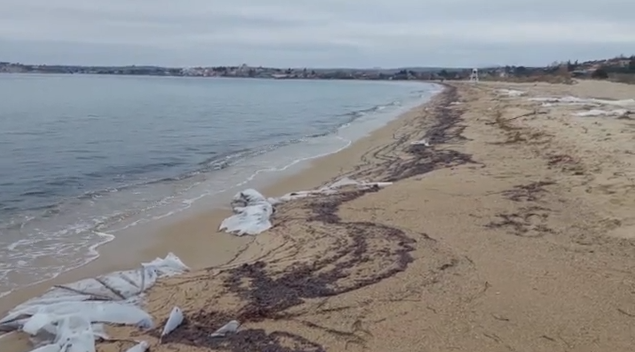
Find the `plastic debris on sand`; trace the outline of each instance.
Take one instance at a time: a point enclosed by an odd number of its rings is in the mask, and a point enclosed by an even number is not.
[[[181,325],[184,319],[184,315],[179,307],[174,307],[171,312],[166,322],[161,334],[161,339],[176,329],[180,325]]]
[[[237,332],[240,325],[240,324],[237,320],[233,320],[231,321],[215,331],[210,336],[215,338],[218,337],[224,337],[228,334]]]
[[[426,139],[422,139],[422,140],[411,142],[411,145],[421,145],[427,147],[431,146],[430,145],[429,143]]]
[[[609,105],[626,107],[631,106],[635,106],[635,99],[613,100],[600,99],[590,98],[582,98],[571,96],[565,96],[563,97],[544,97],[528,98],[529,101],[543,102],[542,106],[547,107],[551,106],[564,105],[587,105],[592,106]]]
[[[141,342],[125,351],[128,352],[144,352],[148,350],[149,348],[149,343],[148,343],[145,341],[141,341]]]
[[[219,230],[235,234],[239,236],[246,235],[255,235],[271,228],[270,218],[273,213],[273,206],[264,196],[254,189],[246,189],[235,196],[231,204],[235,214],[223,220],[220,226]]]
[[[577,97],[569,96],[565,96],[563,97],[544,97],[528,98],[527,100],[531,101],[542,102],[542,106],[546,107],[562,105],[590,105],[595,106],[600,105],[587,99],[582,99]]]
[[[522,96],[526,94],[526,92],[517,90],[505,89],[501,89],[497,90],[497,92],[502,95],[505,95],[511,97],[515,97]]]
[[[145,329],[153,327],[152,317],[139,307],[144,292],[156,283],[157,278],[180,274],[190,269],[175,255],[170,253],[163,259],[158,258],[149,263],[143,263],[139,269],[116,272],[91,279],[87,279],[62,286],[55,286],[41,296],[29,300],[19,305],[9,312],[7,316],[0,320],[0,331],[22,331],[32,336],[36,348],[31,352],[95,352],[95,339],[108,339],[101,323],[133,325]]]
[[[231,203],[233,209],[234,215],[224,219],[220,225],[219,230],[234,234],[238,236],[249,235],[256,235],[272,228],[271,217],[275,210],[274,205],[295,199],[313,196],[334,194],[337,193],[339,188],[346,186],[354,186],[360,189],[367,189],[375,187],[385,187],[392,184],[391,182],[361,182],[353,180],[349,178],[344,178],[332,184],[316,190],[292,192],[277,198],[266,198],[260,193],[253,189],[247,189],[235,195]]]
[[[592,109],[592,110],[574,113],[574,115],[579,116],[585,117],[588,116],[613,116],[622,117],[627,115],[631,113],[629,110],[623,109],[619,109],[607,111],[607,110]]]

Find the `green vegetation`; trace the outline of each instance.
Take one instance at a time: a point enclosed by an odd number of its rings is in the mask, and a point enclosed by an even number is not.
[[[502,80],[522,82],[545,81],[555,83],[571,83],[573,78],[582,79],[598,79],[616,81],[626,83],[635,83],[635,55],[628,57],[622,55],[614,58],[581,62],[577,61],[555,62],[550,65],[542,67],[508,66],[504,67],[486,68],[480,70],[481,79],[486,80]]]
[[[598,68],[600,69],[596,69],[591,75],[591,78],[596,79],[608,79],[609,77],[607,71],[601,68]]]

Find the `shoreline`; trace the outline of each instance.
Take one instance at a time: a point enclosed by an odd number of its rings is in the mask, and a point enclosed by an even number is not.
[[[237,237],[217,230],[222,220],[232,214],[229,202],[236,192],[254,186],[264,194],[274,196],[305,189],[312,189],[328,181],[321,172],[315,177],[315,170],[321,169],[330,164],[329,158],[344,152],[367,138],[371,138],[382,130],[399,121],[413,110],[425,105],[437,95],[442,93],[436,93],[424,102],[397,114],[378,128],[334,151],[296,160],[275,172],[281,174],[268,180],[244,181],[248,184],[234,187],[217,194],[219,198],[209,207],[198,207],[180,212],[151,224],[144,224],[140,232],[133,227],[114,238],[95,247],[99,254],[97,258],[81,266],[64,272],[51,279],[18,289],[0,298],[0,312],[4,313],[25,300],[24,297],[35,297],[45,292],[49,287],[103,274],[114,271],[125,270],[158,257],[163,257],[171,250],[188,265],[194,269],[220,265],[228,261],[238,252],[254,240],[252,236]],[[259,169],[252,177],[263,171]],[[183,241],[183,232],[187,240]]]
[[[351,129],[340,126],[337,132],[326,137],[318,135],[318,139],[307,142],[303,148],[308,151],[291,154],[286,159],[283,150],[289,146],[283,147],[267,154],[274,161],[271,168],[265,168],[266,162],[260,162],[248,163],[246,168],[241,169],[239,177],[246,176],[238,185],[234,184],[229,187],[213,194],[198,198],[188,209],[176,209],[180,203],[170,208],[165,207],[159,209],[162,213],[156,212],[157,217],[153,220],[146,221],[140,218],[127,219],[120,223],[113,225],[117,229],[114,239],[100,238],[101,242],[90,247],[97,249],[98,255],[86,255],[78,250],[77,259],[87,259],[84,263],[49,279],[38,282],[35,286],[40,287],[51,282],[65,282],[58,276],[70,277],[64,273],[78,271],[85,273],[95,271],[82,269],[88,265],[92,267],[100,265],[90,264],[99,260],[100,253],[119,246],[112,241],[118,242],[123,239],[125,244],[130,244],[136,249],[123,252],[129,256],[135,256],[135,250],[145,250],[145,247],[134,240],[128,240],[129,236],[135,236],[139,233],[144,234],[143,238],[152,238],[148,233],[159,231],[163,227],[168,226],[172,223],[181,221],[184,217],[195,217],[212,209],[226,209],[227,205],[234,194],[245,187],[242,183],[247,183],[252,187],[261,188],[261,184],[274,184],[279,179],[308,168],[314,159],[331,155],[349,147],[352,142],[360,138],[353,131],[361,130],[361,134],[367,134],[393,120],[399,117],[404,109],[412,106],[433,91],[438,90],[438,86],[430,85],[422,85],[418,88],[424,93],[419,98],[407,97],[402,98],[403,107],[393,101],[386,105],[373,105],[372,110],[382,111],[377,107],[385,107],[389,106],[388,113],[379,112],[370,114],[366,117],[356,118],[355,123]],[[218,176],[226,179],[234,172],[231,168]],[[196,191],[207,192],[203,185],[193,189],[194,195],[201,194]],[[7,308],[0,297],[0,311]],[[105,235],[109,236],[111,228],[101,230]],[[282,154],[282,162],[274,162]],[[141,225],[129,226],[141,220]],[[161,214],[167,213],[173,214],[165,217]],[[120,231],[121,226],[130,227]],[[21,292],[26,289],[22,288],[16,291]],[[16,292],[8,295],[16,296]]]

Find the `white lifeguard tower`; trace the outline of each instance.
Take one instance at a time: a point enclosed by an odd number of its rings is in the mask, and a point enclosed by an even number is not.
[[[471,73],[469,81],[472,83],[476,83],[479,82],[478,71],[478,69],[477,68],[473,68]]]

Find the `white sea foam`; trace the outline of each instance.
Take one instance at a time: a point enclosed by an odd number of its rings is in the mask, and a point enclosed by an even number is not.
[[[0,264],[0,282],[11,288],[0,293],[1,298],[11,293],[20,286],[16,285],[12,286],[5,283],[7,276],[17,269],[22,269],[22,277],[28,280],[30,285],[35,285],[53,279],[66,271],[80,267],[99,257],[98,247],[113,240],[116,236],[99,232],[89,232],[87,236],[95,236],[90,238],[78,238],[69,236],[67,241],[54,241],[49,238],[30,236],[30,238],[17,241],[6,247],[9,253],[4,255],[5,259]],[[56,265],[54,261],[50,261],[49,265],[43,268],[32,267],[28,264],[32,260],[51,257],[51,253],[57,253],[58,257],[65,258],[64,262]],[[85,257],[77,256],[77,252],[82,249],[86,252]],[[20,248],[28,247],[30,251],[25,254]],[[57,238],[61,234],[56,232],[52,238]],[[73,230],[77,234],[78,228]],[[64,234],[70,232],[65,229]]]

